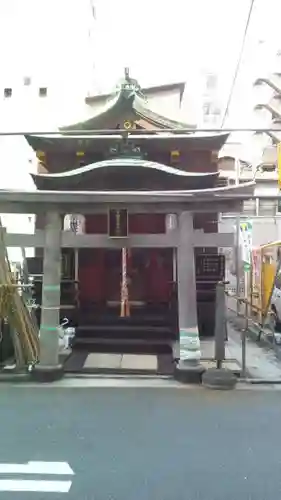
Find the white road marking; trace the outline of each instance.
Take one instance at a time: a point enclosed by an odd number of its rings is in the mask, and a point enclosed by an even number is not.
[[[22,464],[13,464],[9,463],[3,464],[0,463],[0,473],[2,476],[11,474],[24,475],[48,475],[73,476],[74,472],[67,462],[53,462],[29,461],[28,463]],[[68,493],[73,482],[69,480],[40,480],[22,479],[18,478],[16,479],[0,479],[0,491],[21,492],[38,492],[61,493]]]
[[[64,462],[49,462],[31,461],[25,464],[0,464],[0,474],[38,474],[45,475],[43,474],[58,475],[75,475],[68,463]]]
[[[34,480],[15,480],[0,480],[0,491],[21,492],[38,492],[61,493],[68,493],[72,485],[72,481],[56,481]]]

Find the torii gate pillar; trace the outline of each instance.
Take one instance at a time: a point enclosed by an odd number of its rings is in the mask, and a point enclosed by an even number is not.
[[[192,212],[182,212],[179,217],[179,225],[178,229],[179,235],[179,241],[177,251],[177,273],[178,295],[179,338],[178,355],[178,364],[176,370],[176,376],[186,382],[196,382],[200,379],[204,369],[200,363],[200,344],[198,328],[197,311],[196,284],[195,264],[193,242],[193,216]]]
[[[63,368],[59,363],[59,336],[60,314],[60,295],[61,273],[61,218],[59,213],[55,211],[51,211],[46,213],[45,234],[45,239],[43,263],[42,303],[40,331],[40,359],[39,364],[35,366],[32,375],[35,380],[43,382],[50,382],[58,379],[63,376]]]

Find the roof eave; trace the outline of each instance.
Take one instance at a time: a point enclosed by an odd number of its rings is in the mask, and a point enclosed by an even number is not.
[[[112,97],[108,102],[106,107],[99,113],[94,116],[83,121],[77,122],[77,123],[61,127],[59,127],[59,132],[62,133],[74,130],[79,130],[83,133],[83,130],[91,130],[96,128],[95,125],[100,120],[106,119],[107,115],[112,113],[112,110],[118,108],[123,102],[123,95],[121,90],[114,95]]]
[[[136,140],[140,143],[144,141],[151,141],[159,142],[160,149],[161,141],[172,141],[169,146],[179,148],[189,145],[193,149],[206,149],[218,152],[227,140],[228,134],[209,134],[203,135],[191,132],[179,130],[175,130],[168,132],[162,129],[162,133],[152,134],[129,134],[129,139]],[[103,131],[97,130],[89,134],[78,131],[79,135],[68,132],[63,133],[59,132],[55,135],[51,134],[33,135],[28,134],[24,136],[26,140],[31,147],[35,151],[41,150],[45,152],[51,147],[60,150],[64,141],[74,141],[73,147],[73,151],[79,148],[78,141],[82,139],[90,139],[93,141],[104,141],[109,143],[123,140],[124,134],[128,134],[128,130],[115,130]]]
[[[147,121],[155,126],[155,128],[168,129],[180,130],[181,129],[189,129],[191,130],[196,128],[197,125],[184,123],[176,120],[171,119],[153,111],[147,108],[142,102],[139,97],[136,96],[133,102],[133,107],[136,113],[143,119]]]
[[[46,204],[54,203],[61,205],[72,203],[75,204],[90,204],[111,202],[132,204],[140,202],[149,203],[177,202],[184,203],[192,203],[197,204],[203,201],[220,203],[229,200],[235,201],[250,199],[255,197],[254,193],[255,181],[240,185],[195,191],[186,190],[180,191],[96,191],[31,191],[9,190],[0,190],[0,203],[37,204]]]

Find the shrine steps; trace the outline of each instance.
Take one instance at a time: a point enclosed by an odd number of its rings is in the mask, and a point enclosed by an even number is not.
[[[72,354],[66,366],[66,370],[72,372],[102,373],[169,374],[173,373],[174,365],[173,346],[177,338],[176,324],[173,314],[168,304],[157,306],[151,305],[141,308],[131,308],[129,317],[120,317],[120,307],[89,307],[80,309],[76,329],[76,334],[72,344]]]
[[[174,366],[173,345],[177,337],[176,328],[170,311],[165,309],[153,311],[141,311],[132,309],[130,317],[120,317],[118,308],[100,311],[94,310],[80,311],[75,338],[73,339],[72,352],[64,367],[65,371],[71,373],[80,373],[129,375],[165,375],[172,376],[174,372]]]
[[[128,352],[132,353],[137,352],[150,352],[169,351],[175,337],[171,328],[159,325],[148,325],[124,324],[109,324],[81,325],[77,327],[76,334],[72,348],[87,349],[91,352]]]

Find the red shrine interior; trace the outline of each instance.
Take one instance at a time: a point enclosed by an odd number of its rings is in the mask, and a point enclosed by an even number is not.
[[[136,304],[146,303],[157,304],[169,303],[170,299],[173,280],[173,254],[172,249],[156,249],[134,248],[128,251],[127,262],[127,270],[129,294],[129,301]],[[121,250],[114,250],[102,249],[80,249],[78,264],[79,295],[81,307],[89,305],[106,303],[108,305],[120,302],[121,294],[122,269],[121,258]],[[165,214],[129,214],[128,221],[128,230],[130,234],[160,234],[166,231]],[[85,232],[92,234],[108,234],[108,214],[96,214],[85,216]]]

